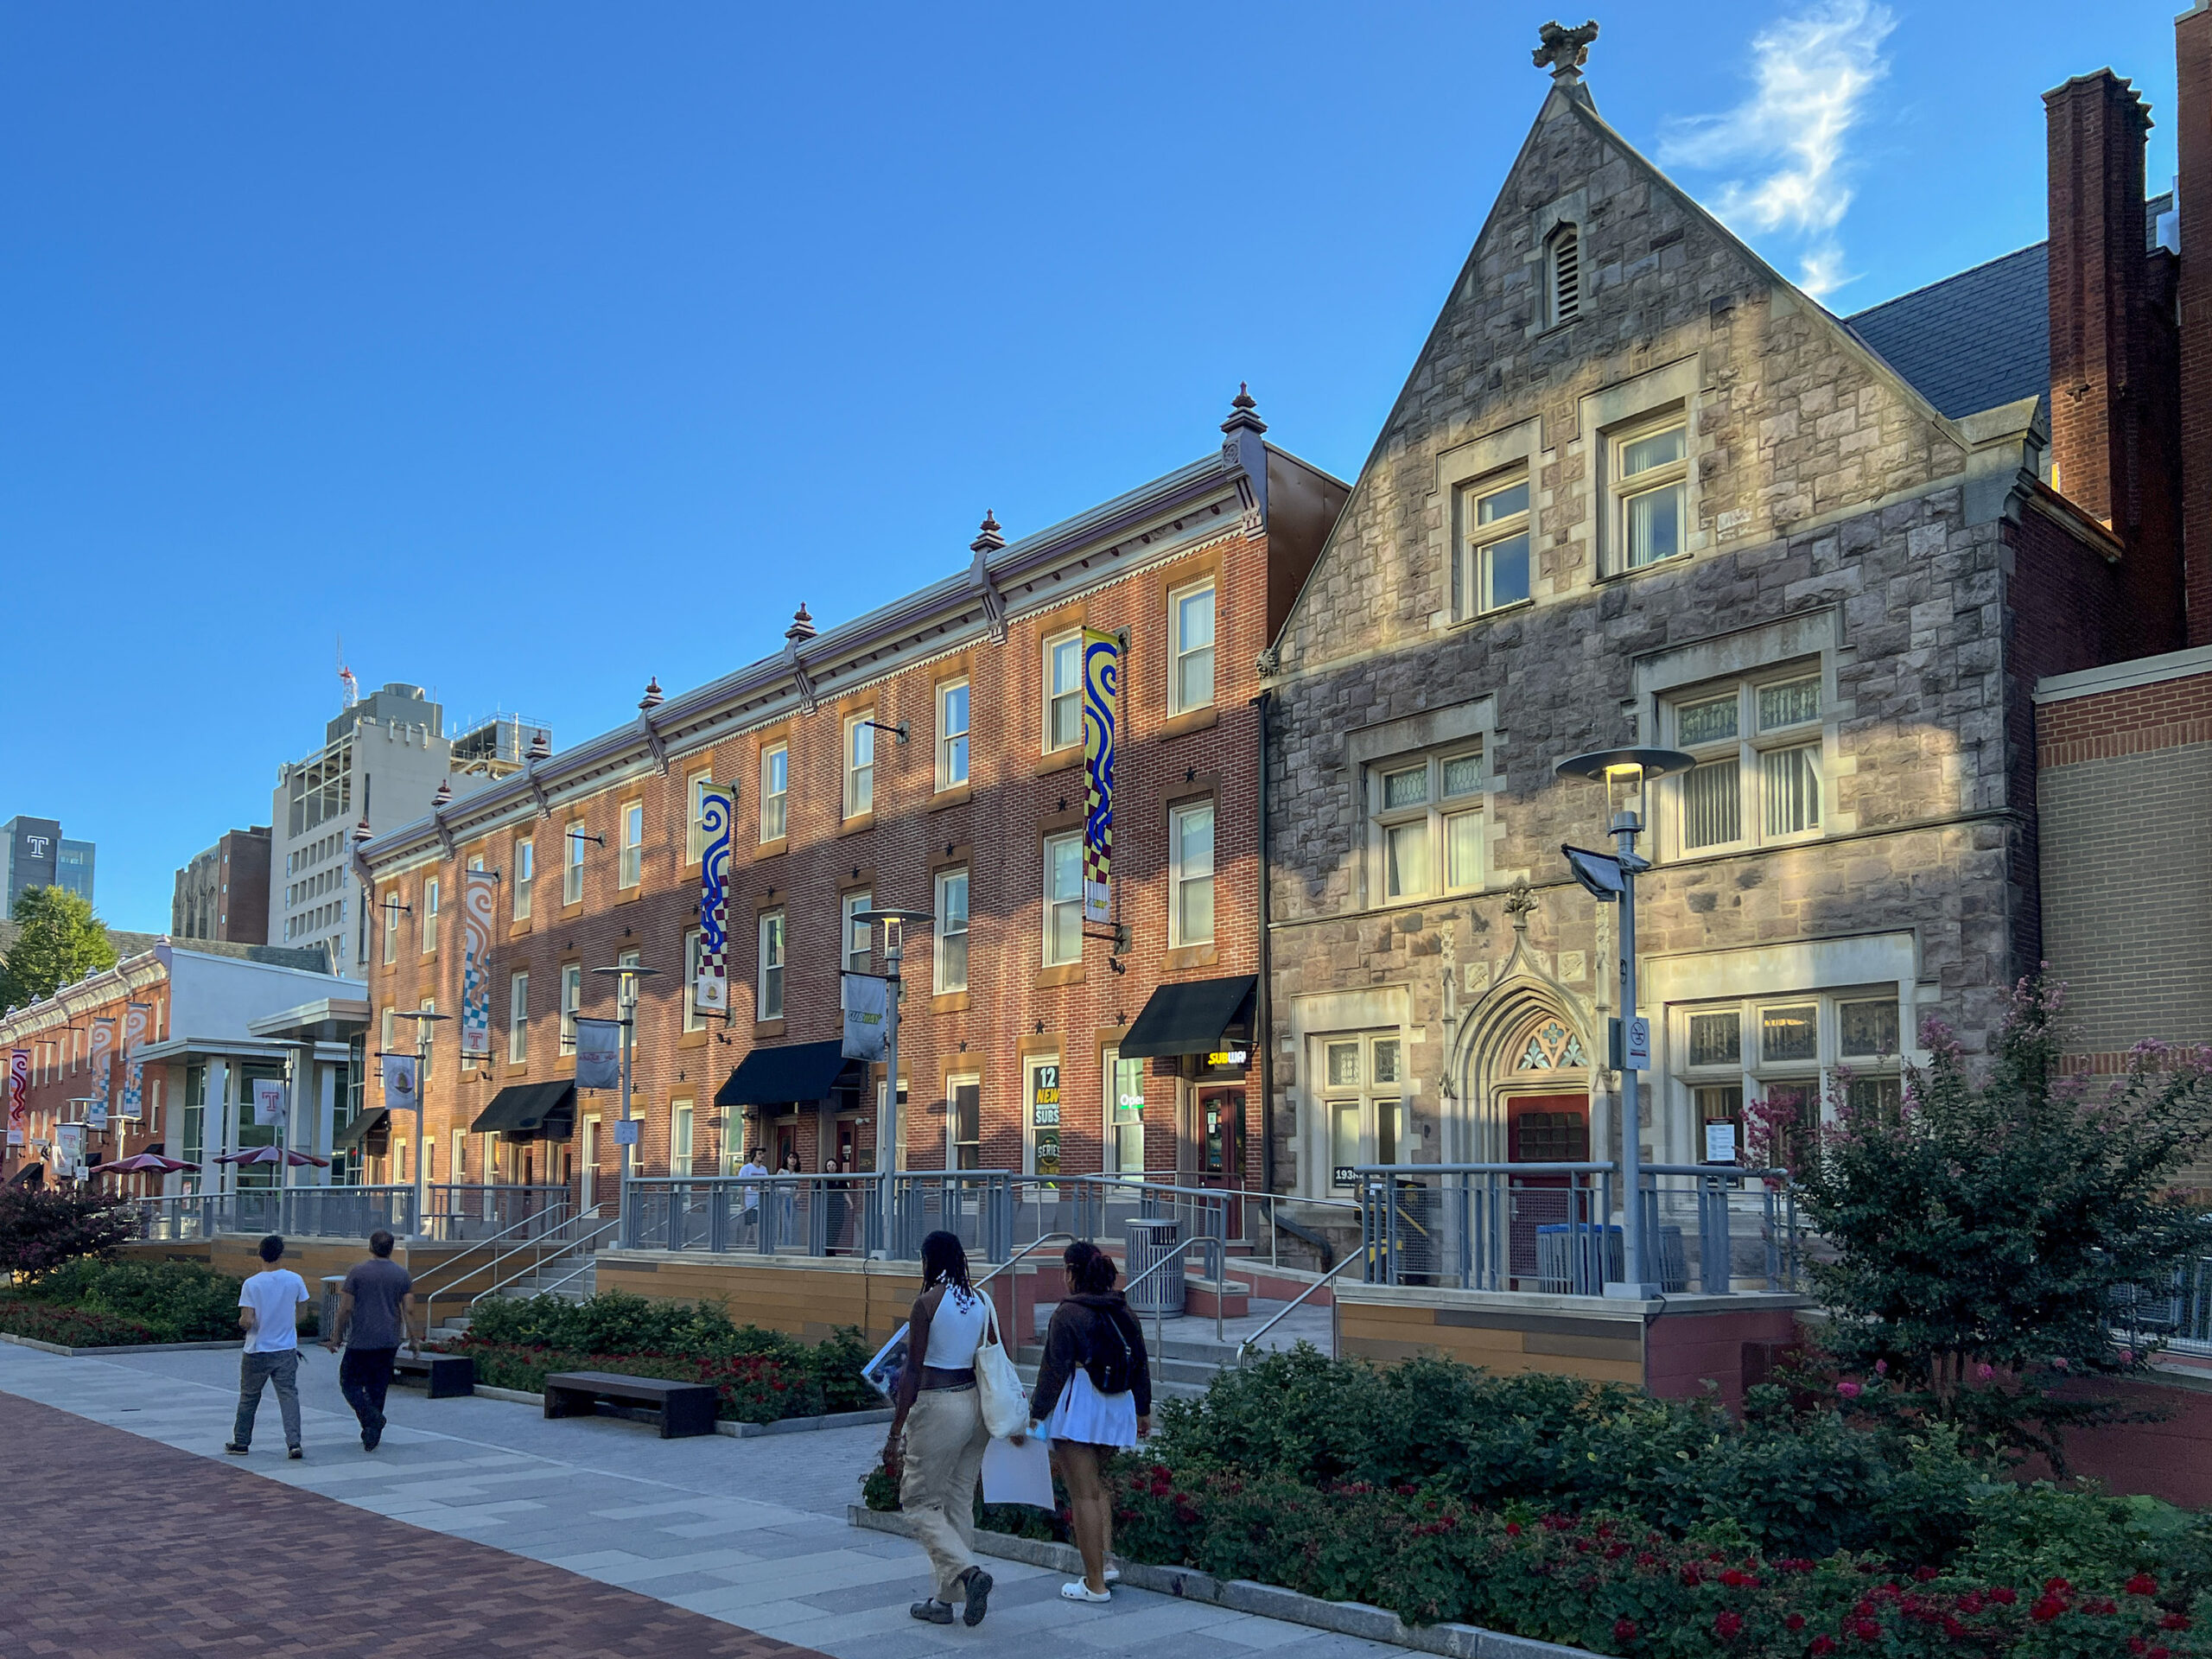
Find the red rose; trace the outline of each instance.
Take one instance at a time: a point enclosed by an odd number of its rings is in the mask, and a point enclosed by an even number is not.
[[[1833,1638],[1825,1635],[1815,1637],[1810,1645],[1809,1653],[1815,1659],[1835,1652],[1836,1643]]]
[[[1716,1634],[1723,1639],[1733,1638],[1742,1629],[1744,1621],[1740,1615],[1732,1611],[1723,1611],[1715,1618],[1714,1627]]]
[[[2000,1605],[2013,1605],[2017,1599],[2017,1594],[2011,1587],[2000,1586],[1992,1588],[1989,1593],[1989,1599]]]
[[[1505,1528],[1505,1531],[1508,1536],[1517,1536],[1521,1535],[1522,1529],[1520,1523],[1516,1522],[1507,1522]]]
[[[1913,1576],[1918,1581],[1923,1583],[1932,1581],[1939,1576],[1937,1569],[1925,1565],[1915,1569]]]
[[[2154,1577],[2147,1573],[2138,1573],[2128,1580],[2124,1587],[2126,1593],[2143,1596],[2155,1596],[2158,1592],[2158,1585]]]
[[[1626,1618],[1619,1618],[1616,1621],[1611,1632],[1616,1642],[1625,1643],[1633,1639],[1637,1633],[1637,1628],[1633,1621]]]
[[[1807,1622],[1804,1615],[1794,1612],[1787,1616],[1784,1621],[1785,1628],[1793,1633],[1802,1630]]]
[[[2191,1628],[2191,1621],[2186,1615],[2177,1612],[2171,1612],[2164,1616],[2159,1622],[2159,1629],[2175,1631],[2185,1631]]]
[[[2066,1611],[2067,1604],[2061,1599],[2048,1594],[2040,1598],[2031,1606],[2031,1618],[2039,1623],[2049,1623]]]

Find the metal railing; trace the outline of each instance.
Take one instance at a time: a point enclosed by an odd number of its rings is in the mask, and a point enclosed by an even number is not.
[[[620,1236],[623,1248],[811,1256],[864,1255],[882,1252],[880,1186],[884,1177],[877,1173],[691,1178],[632,1178]]]
[[[424,1235],[440,1242],[458,1243],[501,1236],[534,1226],[550,1230],[568,1220],[571,1209],[569,1189],[563,1185],[432,1184],[426,1188]]]
[[[2188,1259],[2176,1269],[2169,1283],[2154,1294],[2133,1285],[2121,1287],[2113,1296],[2113,1326],[2139,1345],[2143,1336],[2155,1338],[2171,1353],[2212,1357],[2212,1255]]]
[[[452,1293],[476,1274],[495,1269],[499,1263],[526,1250],[533,1255],[532,1272],[541,1267],[549,1247],[558,1255],[574,1247],[562,1237],[579,1218],[569,1217],[564,1194],[561,1203],[559,1219],[549,1227],[543,1214],[535,1212],[520,1217],[499,1232],[477,1239],[461,1252],[432,1266],[414,1281],[414,1291],[422,1297],[425,1335],[434,1328],[434,1304],[439,1295]],[[425,1279],[440,1278],[425,1291]]]
[[[1326,1270],[1312,1284],[1300,1292],[1256,1330],[1240,1342],[1233,1363],[1241,1369],[1248,1353],[1255,1349],[1264,1337],[1300,1305],[1344,1271],[1365,1259],[1363,1254],[1347,1256]],[[1331,1358],[1337,1357],[1336,1324],[1332,1319],[1331,1327]]]
[[[1160,1256],[1124,1283],[1122,1290],[1125,1299],[1154,1274],[1175,1262],[1179,1273],[1185,1272],[1184,1260],[1185,1253],[1193,1248],[1205,1247],[1211,1256],[1213,1268],[1214,1313],[1217,1344],[1224,1341],[1224,1305],[1226,1293],[1225,1273],[1226,1251],[1223,1240],[1202,1235],[1185,1238],[1167,1249]],[[1156,1361],[1161,1355],[1166,1297],[1154,1296],[1151,1311],[1154,1325],[1153,1355]]]
[[[1592,1296],[1625,1275],[1617,1166],[1610,1163],[1374,1166],[1357,1169],[1366,1279],[1370,1282]],[[1646,1165],[1641,1197],[1649,1276],[1666,1293],[1720,1294],[1796,1288],[1801,1250],[1795,1205],[1784,1172],[1707,1166]]]
[[[563,1241],[552,1257],[556,1262],[572,1254],[586,1258],[552,1282],[536,1285],[535,1294],[557,1294],[561,1287],[594,1267],[592,1257],[598,1246],[623,1225],[620,1217],[603,1218],[590,1211],[573,1218],[563,1229],[574,1236]],[[488,1297],[499,1294],[526,1278],[542,1274],[544,1264],[542,1255],[526,1267],[517,1269],[473,1294],[467,1305],[472,1310]]]
[[[440,1184],[429,1185],[418,1225],[413,1185],[245,1187],[226,1192],[129,1199],[124,1207],[138,1218],[137,1236],[158,1243],[203,1239],[222,1233],[276,1234],[298,1237],[361,1238],[379,1229],[404,1237],[441,1243],[464,1243],[508,1233],[520,1228],[556,1229],[569,1216],[569,1191],[563,1186]]]

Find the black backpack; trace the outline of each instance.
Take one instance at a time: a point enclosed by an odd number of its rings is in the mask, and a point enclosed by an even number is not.
[[[1135,1357],[1114,1310],[1093,1309],[1084,1370],[1094,1387],[1101,1395],[1110,1395],[1128,1393],[1133,1386]]]

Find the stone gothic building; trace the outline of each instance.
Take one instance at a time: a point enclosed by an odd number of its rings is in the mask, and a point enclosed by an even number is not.
[[[1605,1041],[1616,998],[1616,917],[1568,878],[1561,843],[1606,846],[1601,790],[1554,776],[1562,757],[1637,742],[1689,751],[1698,766],[1653,791],[1639,919],[1642,999],[1654,1036],[1643,1111],[1645,1158],[1694,1162],[1706,1122],[1742,1120],[1748,1100],[1818,1114],[1838,1089],[1889,1096],[1929,1015],[1986,1049],[2012,982],[2043,957],[2034,694],[2037,681],[2185,645],[2177,480],[2163,417],[2176,376],[2171,266],[2142,183],[2145,109],[2109,71],[2050,94],[2053,239],[1993,302],[1987,266],[1858,320],[1837,317],[1777,273],[1604,121],[1567,38],[1548,95],[1332,531],[1268,657],[1269,1141],[1277,1190],[1341,1198],[1358,1163],[1604,1159],[1620,1155]]]

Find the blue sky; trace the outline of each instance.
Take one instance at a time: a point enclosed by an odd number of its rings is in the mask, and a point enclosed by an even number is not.
[[[365,687],[399,678],[430,684],[454,717],[518,708],[576,741],[628,717],[648,674],[676,690],[775,648],[798,601],[829,625],[959,566],[985,507],[1016,537],[1199,455],[1243,378],[1281,443],[1348,477],[1355,473],[1546,89],[1529,55],[1546,10],[1458,3],[957,7],[35,5],[0,10],[0,808],[47,816],[99,842],[99,909],[114,926],[165,929],[173,869],[229,826],[266,820],[276,766],[311,748],[338,703],[335,636]],[[2152,179],[2173,168],[2171,10],[2041,0],[1786,5],[1639,3],[1607,10],[1589,75],[1603,112],[1789,271],[1849,311],[2043,236],[2043,91],[2109,63],[2153,100]]]

